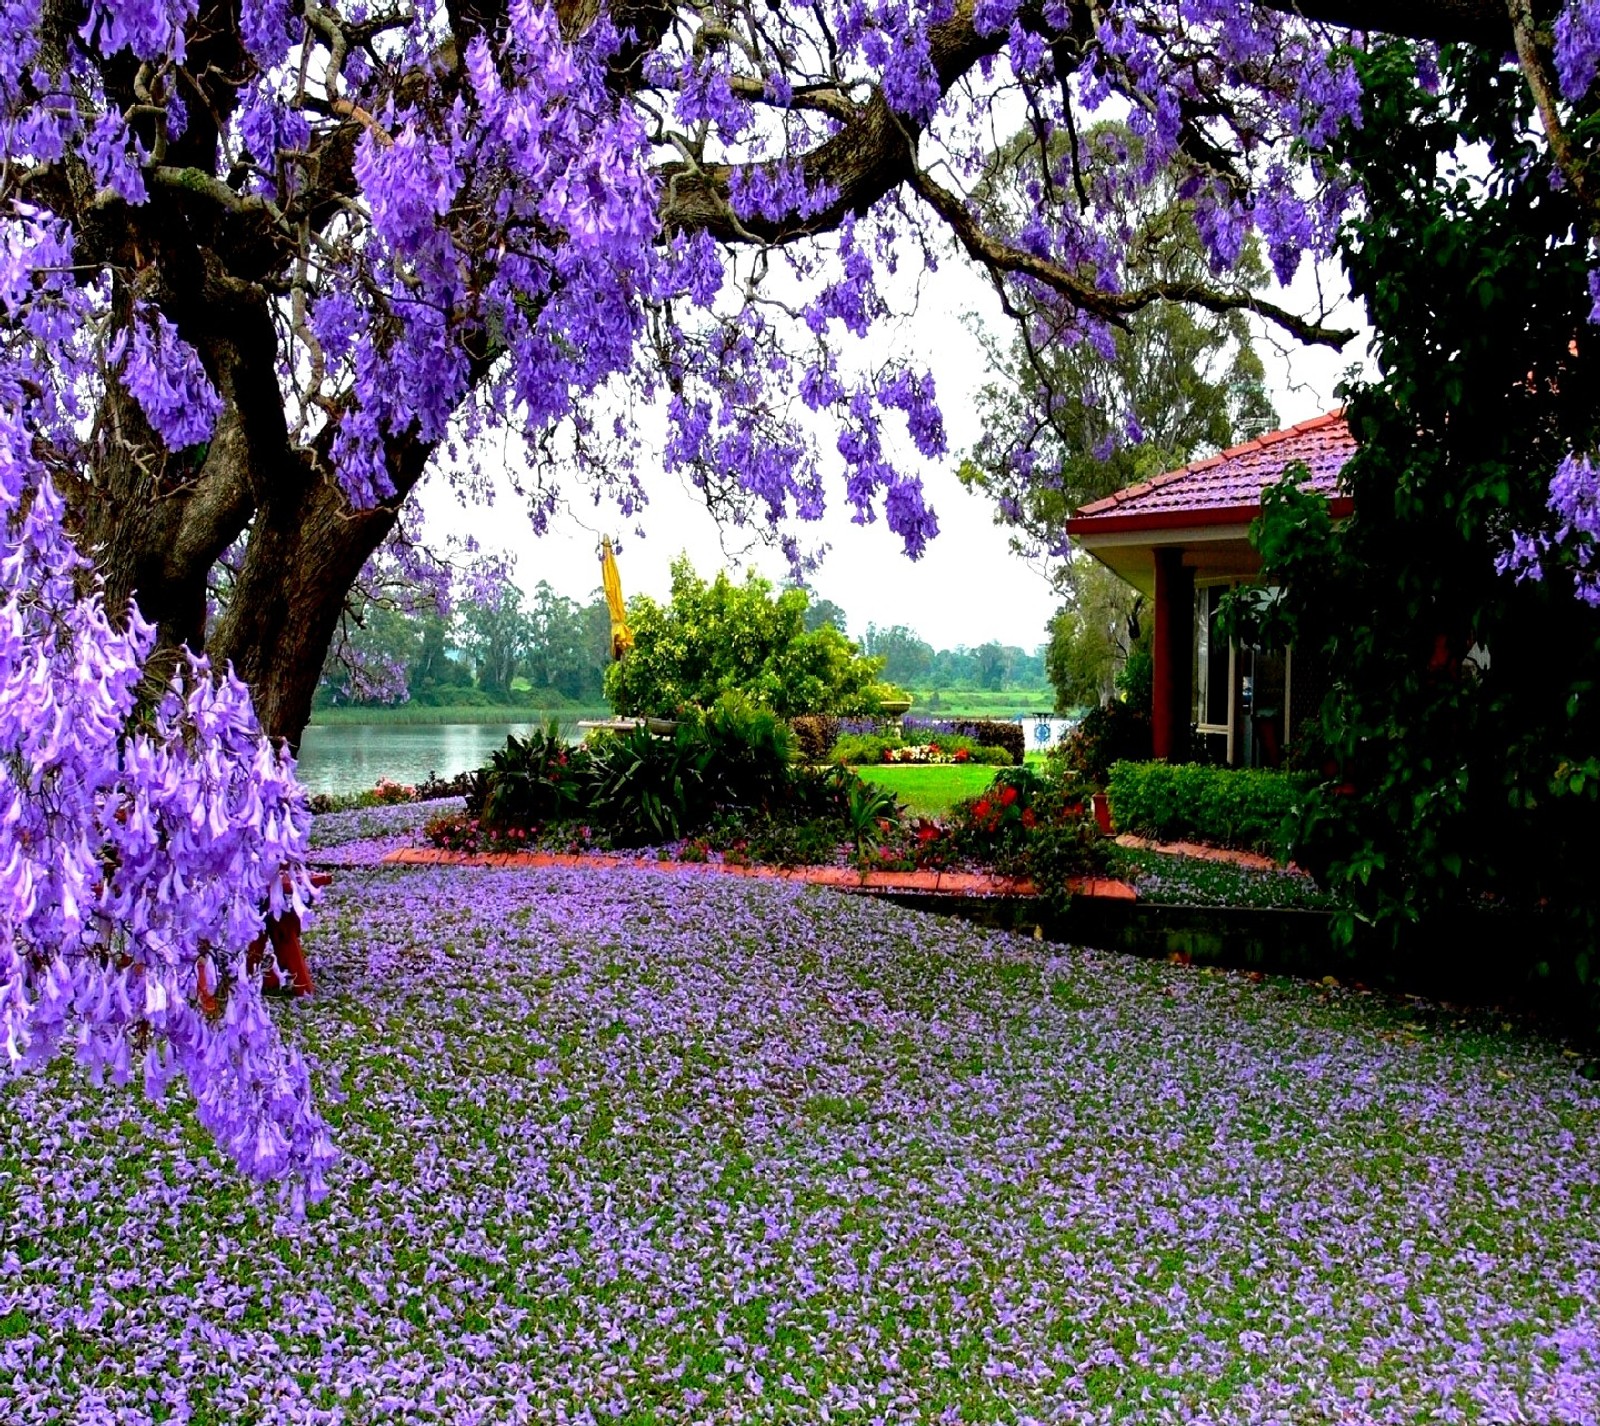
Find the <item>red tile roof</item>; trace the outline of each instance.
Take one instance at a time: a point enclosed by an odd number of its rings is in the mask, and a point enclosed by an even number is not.
[[[1276,431],[1083,506],[1068,523],[1068,534],[1085,533],[1126,521],[1150,528],[1189,523],[1189,518],[1207,511],[1209,524],[1222,512],[1237,512],[1242,519],[1259,506],[1264,489],[1279,480],[1288,466],[1303,462],[1310,470],[1309,488],[1335,498],[1339,473],[1355,451],[1355,444],[1341,410]]]

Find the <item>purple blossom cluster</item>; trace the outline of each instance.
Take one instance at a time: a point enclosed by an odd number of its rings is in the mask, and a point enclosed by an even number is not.
[[[307,814],[292,759],[263,740],[244,685],[185,652],[153,693],[143,688],[157,636],[135,608],[112,612],[66,531],[64,507],[47,462],[77,447],[83,386],[97,354],[80,336],[98,324],[100,293],[76,282],[70,238],[43,214],[15,203],[0,216],[0,298],[7,319],[0,345],[0,1097],[7,1111],[27,1092],[18,1078],[69,1052],[94,1082],[141,1079],[148,1095],[160,1097],[174,1077],[188,1083],[199,1121],[238,1167],[255,1179],[290,1179],[293,1202],[322,1196],[333,1149],[312,1097],[307,1063],[281,1041],[261,999],[261,971],[249,964],[249,950],[270,915],[308,912]],[[158,314],[151,339],[132,343],[123,378],[175,444],[200,437],[210,416],[165,379],[189,360]],[[151,31],[122,16],[121,43],[143,44]]]
[[[1519,581],[1544,578],[1548,568],[1559,565],[1573,577],[1575,595],[1588,605],[1600,607],[1600,472],[1589,456],[1574,455],[1564,458],[1551,480],[1547,505],[1553,521],[1550,531],[1512,532],[1509,545],[1497,556],[1496,571],[1511,574]]]
[[[66,1075],[32,1079],[0,1114],[0,1371],[8,1426],[58,1421],[713,1421],[1383,1423],[1592,1421],[1600,1411],[1600,1096],[1552,1046],[1510,1030],[1320,986],[1264,983],[1057,947],[818,890],[717,877],[437,869],[339,873],[307,942],[323,993],[286,1016],[286,1032],[340,1084],[328,1110],[348,1156],[308,1223],[284,1223],[160,1105],[96,1097]]]

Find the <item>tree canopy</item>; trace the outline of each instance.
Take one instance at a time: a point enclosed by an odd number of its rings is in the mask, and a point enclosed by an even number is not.
[[[947,0],[785,4],[454,0],[27,0],[0,8],[0,609],[0,1032],[9,1066],[33,1066],[64,1042],[122,1077],[138,1049],[151,1087],[182,1068],[218,1141],[251,1171],[318,1181],[327,1150],[299,1068],[262,1012],[245,952],[267,906],[304,892],[304,819],[279,754],[255,735],[297,739],[348,593],[430,469],[480,491],[486,451],[506,449],[537,528],[578,493],[636,512],[646,497],[637,406],[653,402],[665,416],[664,466],[693,482],[723,519],[767,530],[802,568],[809,556],[793,525],[821,514],[831,472],[859,519],[882,519],[914,556],[938,528],[917,471],[946,448],[933,370],[875,348],[896,291],[933,279],[949,246],[993,281],[1006,310],[1110,355],[1118,327],[1158,302],[1253,313],[1299,340],[1339,344],[1345,335],[1262,297],[1237,271],[1252,231],[1280,280],[1333,244],[1362,191],[1325,151],[1341,130],[1364,120],[1361,74],[1344,29],[1418,37],[1409,83],[1425,92],[1439,63],[1432,42],[1461,42],[1486,58],[1490,100],[1519,121],[1517,170],[1560,179],[1566,261],[1543,279],[1570,302],[1600,206],[1590,172],[1600,5],[1574,0],[1550,20],[1524,0],[1411,0],[1379,8],[1360,0],[1118,0]],[[1141,277],[1121,217],[1138,191],[1171,180],[1192,211],[1207,267],[1194,278]],[[1082,138],[1106,105],[1125,118],[1138,152],[1098,154]],[[1016,132],[1016,115],[1037,140],[1039,163],[1018,166],[987,137]],[[1560,518],[1538,507],[1521,537],[1533,545]],[[1550,471],[1572,453],[1538,446]],[[210,597],[227,559],[226,600]]]
[[[831,623],[806,629],[807,592],[794,586],[776,592],[770,582],[752,573],[737,584],[722,571],[710,582],[697,575],[685,556],[673,563],[670,601],[664,606],[644,595],[628,601],[628,618],[634,641],[628,653],[605,673],[605,694],[619,715],[673,717],[691,709],[709,710],[724,694],[736,693],[785,717],[815,714],[859,714],[873,711],[878,703],[874,689],[883,661],[866,657]]]

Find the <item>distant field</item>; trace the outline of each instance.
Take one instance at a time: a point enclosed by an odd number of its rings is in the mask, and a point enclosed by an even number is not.
[[[1019,713],[1036,713],[1054,708],[1055,691],[1048,687],[999,691],[981,690],[929,690],[912,692],[911,717],[1012,717]]]
[[[926,765],[862,765],[855,769],[864,780],[889,789],[915,814],[929,817],[944,816],[958,801],[978,795],[988,787],[999,769],[991,766],[948,764]]]
[[[565,724],[582,719],[602,719],[611,716],[608,707],[584,708],[572,706],[545,709],[519,705],[451,705],[429,706],[402,704],[393,706],[372,706],[327,708],[314,711],[311,721],[314,725],[337,726],[364,725],[405,725],[545,723],[553,718]]]

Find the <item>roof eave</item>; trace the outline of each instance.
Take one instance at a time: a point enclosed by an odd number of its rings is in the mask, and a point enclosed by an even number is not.
[[[1140,533],[1156,533],[1225,525],[1248,525],[1262,514],[1262,505],[1257,503],[1194,509],[1168,509],[1120,514],[1102,514],[1070,517],[1066,523],[1066,534],[1070,539],[1082,540],[1101,535]],[[1347,518],[1353,512],[1353,500],[1344,494],[1328,497],[1329,515],[1336,520]]]

